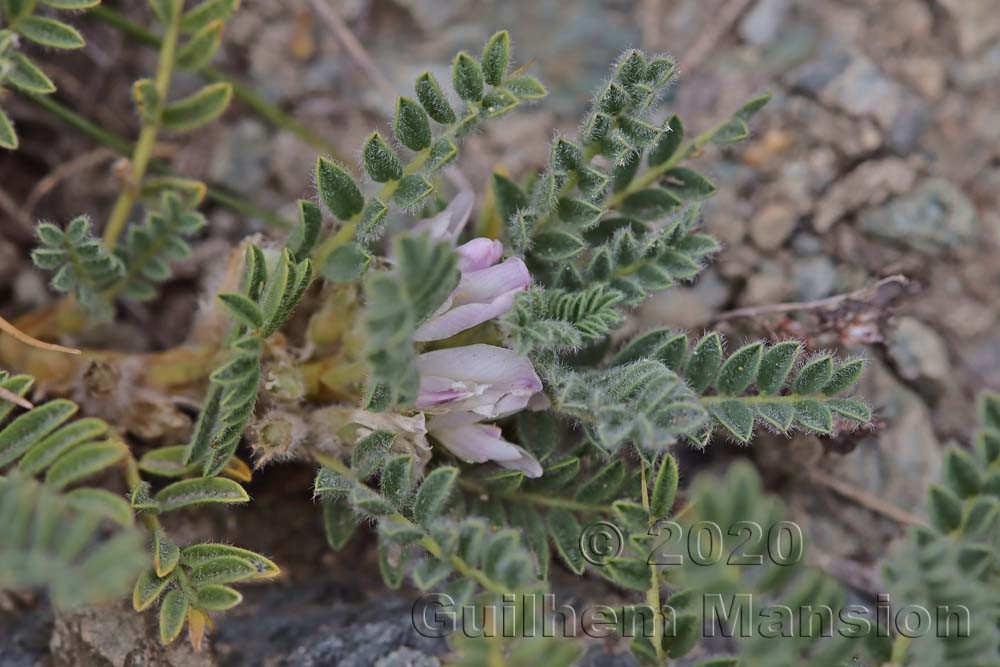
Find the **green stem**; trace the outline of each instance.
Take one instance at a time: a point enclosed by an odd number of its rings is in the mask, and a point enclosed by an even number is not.
[[[304,124],[284,112],[277,106],[255,93],[253,89],[232,77],[211,66],[203,66],[196,71],[204,81],[229,83],[232,87],[234,96],[258,115],[277,127],[291,132],[304,142],[319,148],[341,162],[347,162],[334,145]],[[160,39],[140,25],[133,22],[112,8],[102,5],[91,10],[90,14],[109,25],[118,29],[129,38],[139,43],[156,48],[160,47]]]
[[[829,398],[821,395],[800,395],[796,394],[786,395],[768,395],[727,396],[723,395],[703,396],[699,396],[698,399],[702,404],[715,404],[734,400],[749,404],[772,403],[795,403],[804,399],[816,399]]]
[[[728,120],[703,132],[677,150],[671,157],[662,163],[648,169],[630,183],[628,187],[612,196],[605,204],[608,209],[615,209],[630,195],[651,185],[668,170],[676,166],[704,146]]]
[[[95,141],[110,148],[123,155],[130,155],[133,149],[133,143],[108,131],[56,101],[51,96],[39,95],[25,92],[15,88],[13,92],[29,103],[50,113],[63,122]]]
[[[120,235],[123,230],[132,207],[138,198],[161,124],[162,109],[168,98],[170,83],[175,61],[175,55],[180,29],[184,0],[172,0],[169,6],[171,14],[160,49],[154,83],[157,97],[155,101],[156,109],[152,119],[144,118],[138,139],[131,160],[131,172],[113,208],[103,235],[104,244],[110,249],[114,248]]]
[[[473,579],[485,589],[497,595],[502,595],[514,592],[502,584],[493,580],[482,571],[473,566],[456,554],[449,557],[449,562],[456,571],[466,577]],[[383,516],[381,520],[388,520],[404,525],[420,529],[424,534],[420,541],[425,550],[435,558],[442,559],[444,552],[443,547],[428,533],[419,526],[400,513]],[[365,484],[354,475],[353,470],[337,457],[319,452],[311,451],[311,456],[321,465],[330,469],[358,485]]]
[[[909,650],[911,639],[902,635],[898,635],[893,643],[891,652],[890,663],[893,667],[903,667]]]
[[[646,601],[652,610],[654,619],[651,640],[660,665],[666,665],[667,659],[663,651],[660,633],[662,629],[663,617],[661,606],[660,585],[658,570],[656,564],[650,562],[650,585],[646,592]],[[646,466],[645,461],[641,461],[641,486],[642,504],[650,519],[652,525],[652,516],[646,476]]]
[[[313,254],[313,261],[315,266],[322,266],[326,258],[332,251],[350,241],[354,236],[363,213],[359,213],[347,221],[344,225],[317,247]],[[405,166],[403,171],[404,176],[418,172],[430,157],[430,147],[416,153],[412,159]],[[386,202],[398,187],[400,180],[385,182],[378,194],[378,198]],[[441,136],[447,136],[447,132]]]
[[[479,485],[473,481],[459,479],[459,485],[466,491],[480,495],[485,495],[502,500],[506,502],[535,505],[545,507],[561,509],[578,512],[585,512],[599,514],[611,514],[611,508],[605,505],[591,504],[561,497],[551,497],[540,494],[518,490],[511,493],[497,493]]]
[[[14,92],[27,102],[50,113],[85,136],[126,156],[130,155],[134,149],[134,145],[126,139],[108,131],[53,99],[51,96],[41,96],[13,89]],[[257,206],[252,203],[217,186],[208,185],[206,192],[207,199],[241,214],[257,218],[272,226],[284,229],[290,228],[291,224],[270,211]],[[176,176],[180,175],[162,161],[153,159],[150,163],[150,169],[158,173]]]

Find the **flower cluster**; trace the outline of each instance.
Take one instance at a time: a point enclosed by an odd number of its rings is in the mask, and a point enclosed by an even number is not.
[[[484,421],[505,417],[531,406],[545,403],[541,382],[529,359],[505,348],[481,344],[427,351],[418,358],[417,365],[420,375],[420,390],[415,407],[429,415],[427,430],[439,442],[458,457],[469,462],[494,461],[504,467],[523,471],[529,477],[539,477],[543,473],[539,462],[526,450],[503,439],[500,428]],[[512,257],[502,261],[503,247],[499,241],[487,238],[476,238],[456,247],[461,278],[455,290],[429,319],[417,329],[413,339],[421,342],[445,339],[502,315],[512,308],[515,297],[531,284],[531,276],[521,258]],[[417,223],[417,229],[425,231],[434,239],[454,243],[468,221],[473,205],[472,193],[462,191],[440,214]]]

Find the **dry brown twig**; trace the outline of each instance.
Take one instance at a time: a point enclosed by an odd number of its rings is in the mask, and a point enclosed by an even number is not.
[[[699,36],[687,51],[685,57],[681,60],[679,69],[683,73],[689,73],[696,68],[717,45],[749,5],[751,0],[730,0],[714,15],[718,18],[705,30]]]
[[[349,55],[388,100],[393,100],[396,96],[396,89],[380,70],[367,53],[364,47],[332,6],[328,0],[311,0],[311,4],[318,15],[330,29]]]
[[[827,474],[815,468],[810,468],[807,473],[810,480],[829,489],[842,497],[870,510],[901,524],[912,526],[926,526],[926,521],[920,517],[891,505],[873,494]]]
[[[880,288],[892,284],[903,286],[909,285],[909,279],[901,274],[895,274],[881,279],[875,283],[851,292],[811,301],[771,304],[741,308],[721,313],[712,318],[711,322],[717,322],[741,318],[754,318],[762,315],[777,314],[800,311],[812,311],[828,309],[833,309],[847,302],[869,302]]]
[[[81,350],[42,341],[35,338],[19,330],[12,324],[0,316],[0,330],[26,345],[38,349],[55,352],[77,355],[81,354]]]
[[[29,194],[22,208],[23,215],[30,220],[39,201],[65,179],[81,171],[91,168],[115,157],[117,154],[109,148],[99,148],[78,156],[73,159],[61,164],[38,182]]]

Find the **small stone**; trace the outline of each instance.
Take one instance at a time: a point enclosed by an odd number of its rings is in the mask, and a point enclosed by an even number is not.
[[[214,667],[218,664],[210,651],[195,652],[187,641],[178,641],[165,648],[148,630],[144,616],[123,605],[118,604],[57,614],[50,646],[53,666],[75,667],[81,665],[100,665],[110,667],[134,667],[139,664],[160,667]]]
[[[16,245],[0,238],[0,282],[5,284],[11,281],[21,271],[20,252]]]
[[[761,209],[750,221],[750,237],[757,246],[763,250],[775,250],[783,245],[796,226],[797,220],[797,215],[793,206],[784,202],[769,203]]]
[[[976,88],[993,79],[1000,77],[1000,44],[987,50],[980,56],[974,59],[965,59],[956,63],[951,73],[952,78],[957,86],[961,88]]]
[[[939,396],[951,372],[951,367],[945,342],[935,330],[913,317],[904,317],[899,319],[895,327],[889,334],[887,342],[889,355],[899,376],[915,387],[918,392],[931,397]]]
[[[793,240],[791,246],[795,253],[800,256],[816,255],[823,251],[823,243],[819,236],[807,232],[803,232],[796,235]]]
[[[898,155],[907,155],[915,149],[921,136],[931,121],[931,112],[926,102],[919,96],[905,92],[900,101],[897,113],[893,119],[886,136],[886,145]]]
[[[907,162],[899,158],[887,158],[880,160],[872,160],[862,163],[846,176],[829,188],[818,204],[812,226],[819,234],[825,234],[841,218],[863,207],[881,204],[891,196],[908,192],[912,187],[916,176],[914,171]]]
[[[747,280],[746,286],[740,296],[739,306],[752,306],[777,303],[787,300],[788,294],[789,282],[780,263],[769,261],[760,264]]]
[[[940,480],[942,448],[936,437],[930,412],[922,399],[901,382],[877,358],[870,361],[856,393],[869,402],[878,421],[885,423],[872,433],[857,432],[857,446],[847,455],[829,454],[820,465],[827,474],[850,485],[880,498],[895,507],[920,515],[925,503],[927,485]],[[875,560],[884,557],[884,545],[900,532],[899,524],[853,503],[838,502],[835,512],[825,510],[815,488],[811,486],[802,497],[806,510],[816,520],[810,525],[814,548],[843,557]]]
[[[857,55],[852,57],[847,66],[828,82],[819,93],[820,100],[853,116],[860,117],[873,117],[883,129],[890,128],[900,109],[900,102],[904,92],[899,84],[881,72],[873,62],[866,57]]]
[[[847,53],[839,50],[833,50],[821,58],[801,65],[790,72],[786,78],[786,82],[792,92],[816,97],[835,78],[849,66],[852,57]]]
[[[743,152],[743,160],[745,164],[758,169],[769,165],[778,160],[794,146],[794,137],[792,133],[778,128],[771,128],[766,131],[760,139],[749,144]]]
[[[45,278],[42,273],[37,271],[23,271],[16,275],[13,282],[14,301],[22,306],[34,308],[39,308],[49,303],[53,298],[47,286]]]
[[[929,100],[935,101],[940,99],[944,92],[947,82],[947,76],[945,68],[939,59],[927,57],[915,57],[905,60],[902,64],[902,71],[908,82],[920,93]]]
[[[715,271],[709,270],[700,276],[695,286],[687,287],[676,287],[656,296],[641,307],[637,317],[640,328],[650,328],[665,325],[680,329],[692,329],[706,324],[714,313],[725,304],[729,297],[729,286],[721,280]]]
[[[968,55],[976,51],[981,47],[1000,37],[1000,14],[995,0],[939,0],[939,4],[947,10],[953,21],[958,38],[959,47],[963,55]]]
[[[229,186],[241,193],[251,193],[263,189],[267,181],[268,169],[272,148],[269,141],[268,130],[262,123],[251,119],[243,119],[234,127],[228,129],[214,152],[209,168],[209,175],[211,179]]]
[[[745,15],[738,28],[739,35],[743,41],[755,46],[763,46],[773,42],[781,30],[791,4],[789,0],[759,0]]]
[[[833,293],[836,286],[838,277],[836,268],[831,260],[825,256],[816,256],[799,260],[792,266],[791,277],[793,288],[797,297],[802,300],[814,300],[828,296]]]
[[[862,230],[883,239],[900,243],[922,253],[929,254],[939,254],[970,241],[975,237],[977,225],[975,208],[969,199],[952,183],[938,178],[926,179],[913,193],[899,196],[882,206],[868,209],[862,212],[859,223]]]

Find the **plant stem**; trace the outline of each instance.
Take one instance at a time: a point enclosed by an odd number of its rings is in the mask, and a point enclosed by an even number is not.
[[[663,651],[660,635],[663,618],[661,607],[660,588],[659,576],[656,564],[650,563],[650,586],[646,592],[646,599],[653,612],[654,621],[652,631],[652,635],[650,639],[661,665],[666,665],[667,659]],[[642,504],[647,513],[652,517],[646,474],[646,466],[645,461],[641,461],[641,486]]]
[[[232,87],[234,96],[258,115],[277,127],[291,132],[304,142],[319,148],[324,152],[342,162],[348,163],[335,146],[304,124],[282,111],[279,107],[260,96],[250,87],[214,67],[205,65],[197,70],[197,74],[205,81],[229,83]],[[129,38],[139,43],[156,48],[160,47],[161,42],[158,37],[110,7],[102,5],[91,10],[90,14],[109,25],[118,29]]]
[[[104,245],[113,250],[120,235],[123,230],[132,207],[138,198],[161,124],[162,110],[166,103],[175,61],[175,54],[179,33],[184,0],[173,0],[169,5],[171,14],[160,49],[154,83],[157,98],[154,102],[156,109],[152,119],[144,117],[138,140],[131,158],[131,172],[113,208],[103,235]]]
[[[651,185],[663,174],[702,148],[728,120],[727,120],[703,132],[681,147],[668,159],[662,163],[648,169],[630,183],[628,187],[612,196],[606,203],[607,209],[613,209],[617,207],[630,195]]]
[[[134,145],[126,139],[104,129],[48,96],[40,96],[14,89],[12,90],[26,101],[48,112],[96,142],[106,146],[125,156],[131,155]],[[208,185],[206,192],[207,199],[241,214],[260,219],[270,226],[288,230],[292,225],[272,212],[258,206],[217,186]],[[152,171],[177,176],[178,174],[162,161],[153,159],[149,166]]]
[[[313,254],[314,265],[322,267],[327,256],[334,250],[352,239],[363,214],[363,210],[349,220],[339,229],[318,246]],[[404,176],[419,172],[430,156],[430,147],[416,153],[404,168]],[[388,200],[396,190],[400,180],[387,182],[379,191],[378,198],[384,201]],[[441,136],[448,136],[447,132]]]
[[[468,563],[457,554],[453,554],[448,559],[453,568],[462,575],[473,579],[485,589],[499,595],[514,593],[501,583],[494,581],[482,571]],[[363,481],[358,479],[351,468],[336,456],[312,450],[309,455],[321,465],[332,470],[356,484],[366,486]],[[444,549],[434,538],[421,527],[411,521],[400,512],[382,517],[382,520],[388,520],[405,525],[418,528],[425,533],[420,541],[425,550],[435,558],[442,559],[444,554]]]
[[[470,480],[459,479],[459,486],[469,492],[500,499],[507,502],[529,504],[553,508],[557,508],[580,512],[588,512],[598,514],[611,514],[611,507],[604,505],[590,504],[566,498],[545,496],[545,495],[517,490],[511,493],[498,493],[485,488]]]

